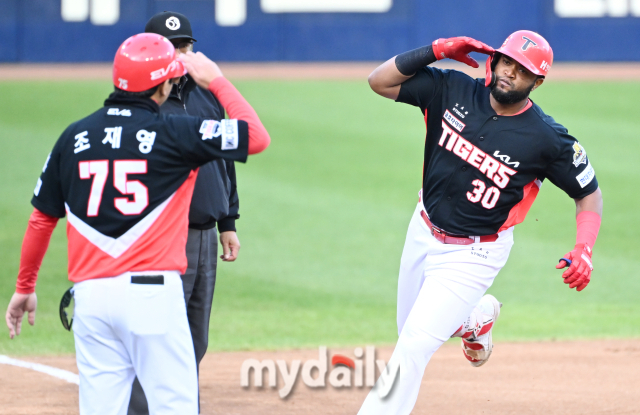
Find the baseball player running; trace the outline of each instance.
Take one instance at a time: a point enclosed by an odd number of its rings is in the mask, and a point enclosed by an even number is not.
[[[239,253],[240,244],[236,232],[235,223],[239,215],[239,200],[236,188],[236,175],[234,161],[216,159],[200,167],[198,173],[189,210],[189,229],[186,248],[188,266],[185,274],[181,275],[188,318],[198,368],[207,350],[209,337],[209,324],[216,280],[217,262],[217,228],[220,233],[220,240],[223,250],[222,261],[234,262]],[[219,121],[225,117],[225,111],[220,102],[207,88],[199,87],[191,76],[186,74],[173,87],[168,99],[160,108],[160,114],[170,114],[202,116],[208,119]],[[163,35],[174,45],[177,54],[185,53],[192,50],[194,40],[190,22],[187,17],[179,13],[167,11],[155,15],[146,23],[145,32]],[[137,378],[133,384],[128,415],[149,415],[145,394]]]
[[[201,54],[186,53],[177,60],[175,50],[169,40],[157,34],[140,34],[127,39],[116,52],[113,69],[114,93],[110,95],[102,109],[70,125],[59,138],[45,163],[32,200],[34,208],[23,243],[17,288],[7,309],[6,320],[11,338],[20,333],[23,314],[28,311],[30,325],[35,321],[37,273],[58,218],[67,217],[69,279],[75,283],[74,335],[80,380],[79,401],[81,414],[126,414],[133,380],[136,375],[147,394],[150,412],[154,414],[198,414],[196,362],[187,317],[180,276],[186,269],[185,245],[187,240],[189,206],[199,166],[219,158],[244,162],[249,154],[259,153],[268,146],[270,138],[254,111],[234,87],[224,78],[216,65]],[[159,107],[169,96],[173,82],[185,74],[185,67],[198,84],[217,95],[232,119],[220,121],[204,118],[159,114]]]
[[[543,37],[531,31],[516,31],[497,50],[469,37],[438,39],[430,45],[397,55],[374,70],[369,78],[370,88],[384,97],[419,107],[424,115],[427,130],[424,154],[423,181],[419,201],[409,225],[401,261],[398,286],[397,318],[399,339],[388,365],[389,369],[400,368],[396,383],[384,400],[372,389],[361,407],[360,414],[409,414],[415,405],[425,368],[434,352],[452,336],[461,337],[464,356],[474,366],[481,366],[489,359],[492,349],[491,331],[500,311],[500,304],[492,295],[484,295],[507,260],[513,241],[513,227],[523,221],[544,180],[548,179],[575,200],[577,223],[576,245],[555,268],[569,267],[562,275],[569,287],[582,291],[590,281],[592,250],[601,222],[602,198],[593,168],[582,145],[529,98],[529,93],[542,85],[553,61],[552,49]],[[488,54],[486,79],[473,79],[458,71],[432,68],[427,66],[439,59],[450,58],[478,68],[477,62],[469,56],[470,51]]]

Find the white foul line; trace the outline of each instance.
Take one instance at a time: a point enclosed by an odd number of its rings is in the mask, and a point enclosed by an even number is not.
[[[77,374],[61,369],[36,363],[28,362],[15,359],[0,354],[0,364],[6,364],[14,366],[21,367],[44,373],[62,380],[78,385],[79,383],[79,377]]]

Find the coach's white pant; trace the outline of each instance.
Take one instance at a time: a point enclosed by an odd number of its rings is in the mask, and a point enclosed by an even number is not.
[[[422,206],[419,202],[410,223],[401,260],[398,288],[397,318],[399,337],[396,347],[388,364],[391,368],[399,366],[399,372],[391,392],[384,398],[380,398],[377,384],[368,395],[358,414],[378,414],[385,415],[410,414],[415,404],[425,369],[432,355],[462,324],[469,316],[506,262],[513,243],[513,228],[501,232],[495,242],[466,245],[443,244],[434,238],[420,214]]]
[[[181,280],[178,271],[151,271],[127,273],[114,277],[88,280],[75,284],[74,332],[77,362],[80,378],[79,391],[80,415],[126,415],[134,376],[138,377],[148,399],[150,414],[156,415],[173,414],[194,415],[198,413],[198,390],[195,357],[188,324]],[[131,283],[131,275],[164,275],[164,285]]]

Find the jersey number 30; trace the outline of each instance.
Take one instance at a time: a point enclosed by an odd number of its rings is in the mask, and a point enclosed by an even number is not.
[[[114,198],[114,206],[124,215],[136,215],[141,213],[148,205],[148,189],[144,184],[136,180],[127,180],[127,174],[147,174],[147,160],[117,160],[113,161],[113,176],[114,186],[118,191],[124,195],[133,195],[133,201],[126,197]],[[97,216],[107,178],[109,173],[109,160],[97,160],[95,161],[85,161],[79,162],[79,174],[81,179],[89,179],[93,178],[87,209],[87,217],[93,217]]]
[[[481,180],[477,179],[472,182],[472,184],[474,187],[473,192],[467,192],[466,194],[469,201],[476,203],[482,200],[481,205],[487,209],[492,209],[496,204],[500,196],[500,192],[499,189],[493,186],[487,189],[485,183]]]

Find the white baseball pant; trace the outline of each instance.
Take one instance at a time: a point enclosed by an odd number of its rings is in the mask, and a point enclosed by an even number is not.
[[[145,272],[128,272],[115,277],[93,279],[74,284],[75,305],[73,326],[77,361],[80,379],[79,392],[80,415],[126,415],[130,397],[133,379],[137,375],[148,399],[150,413],[155,415],[176,414],[196,415],[198,411],[198,389],[195,356],[188,323],[180,274],[175,271],[149,271]],[[146,276],[147,280],[151,275],[164,276],[164,284],[132,283],[132,276]]]
[[[419,202],[409,226],[401,261],[398,286],[397,320],[399,339],[388,365],[393,368],[399,366],[399,373],[391,390],[385,398],[381,398],[378,392],[380,380],[367,396],[359,412],[362,415],[380,414],[389,415],[410,414],[416,402],[424,372],[433,353],[456,332],[471,313],[506,262],[513,243],[513,227],[501,232],[495,242],[477,243],[466,245],[443,244],[434,238],[420,214],[424,206]]]

